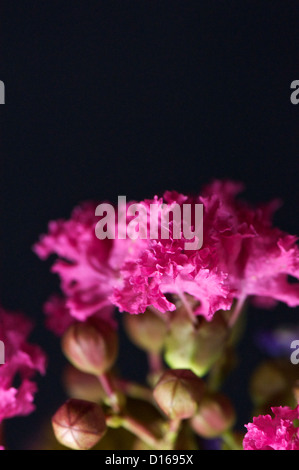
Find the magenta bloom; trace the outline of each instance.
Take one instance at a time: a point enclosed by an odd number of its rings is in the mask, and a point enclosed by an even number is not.
[[[241,305],[248,297],[265,306],[271,306],[278,301],[284,302],[291,307],[299,306],[299,283],[288,283],[288,274],[299,279],[299,251],[296,237],[287,234],[273,226],[271,220],[273,212],[278,206],[277,200],[265,206],[254,208],[235,198],[242,189],[240,183],[216,181],[204,189],[201,195],[192,198],[174,193],[166,192],[159,204],[166,203],[171,206],[175,202],[180,205],[202,203],[204,207],[203,230],[203,248],[197,251],[184,251],[184,240],[149,240],[147,245],[136,262],[128,264],[123,272],[125,281],[122,287],[115,290],[112,299],[119,308],[134,313],[144,312],[145,307],[153,305],[162,312],[176,308],[165,294],[172,294],[179,297],[184,301],[184,294],[188,294],[198,301],[198,306],[193,313],[202,315],[210,320],[218,309],[226,310],[231,308],[233,299],[238,300]]]
[[[253,423],[249,423],[246,427],[248,431],[244,438],[243,444],[244,450],[299,450],[299,405],[293,410],[288,407],[273,407],[272,410],[274,417],[267,415],[263,416],[263,415],[253,418]]]
[[[130,259],[134,254],[137,248],[137,244],[129,251],[127,240],[98,240],[95,235],[95,228],[98,220],[95,216],[96,203],[87,203],[74,209],[71,219],[67,221],[61,220],[50,222],[48,234],[41,237],[39,242],[34,246],[34,250],[41,259],[45,259],[55,253],[58,257],[53,266],[52,271],[58,274],[61,280],[61,288],[65,298],[65,303],[52,298],[46,305],[47,314],[51,317],[49,321],[56,332],[61,332],[70,321],[70,317],[80,321],[85,321],[88,317],[96,315],[108,321],[112,318],[114,307],[111,302],[110,297],[115,287],[121,283],[121,268],[126,259]],[[63,317],[58,326],[56,321],[61,313]]]
[[[151,306],[162,312],[175,310],[178,300],[189,307],[188,299],[192,299],[191,314],[202,315],[210,321],[217,310],[229,310],[236,299],[241,306],[246,299],[251,298],[260,304],[271,306],[279,300],[292,307],[299,306],[299,283],[288,283],[288,274],[299,280],[299,251],[296,237],[287,234],[272,226],[272,214],[278,205],[276,201],[265,206],[253,207],[237,199],[238,193],[243,189],[241,184],[228,181],[216,181],[209,185],[197,196],[187,196],[173,192],[166,192],[163,197],[141,201],[146,213],[140,225],[149,233],[146,239],[98,240],[95,234],[95,229],[98,219],[95,215],[96,204],[89,203],[75,209],[70,220],[49,223],[49,233],[43,236],[33,249],[43,260],[53,254],[58,256],[52,269],[61,277],[61,287],[66,300],[63,309],[50,307],[52,318],[58,320],[59,311],[64,311],[63,320],[73,318],[83,321],[94,314],[106,320],[112,317],[113,307],[135,314],[141,313]],[[203,204],[203,247],[198,250],[185,250],[185,237],[178,238],[174,236],[175,225],[171,221],[168,227],[169,237],[165,240],[161,235],[161,220],[157,227],[158,238],[150,238],[148,225],[150,206],[167,207],[169,211],[176,205],[183,209],[184,204],[189,204],[192,210],[196,204]]]
[[[107,294],[111,289],[110,285],[113,278],[113,268],[110,264],[112,245],[109,239],[102,242],[96,239],[94,229],[96,221],[95,214],[95,204],[88,204],[75,209],[70,220],[66,221],[61,220],[50,222],[48,235],[42,236],[39,242],[33,248],[40,258],[45,259],[52,254],[57,254],[59,258],[51,270],[60,276],[62,290],[66,297],[66,303],[65,307],[69,309],[71,316],[79,320],[85,320],[89,316],[109,305]],[[57,302],[54,307],[59,310]]]
[[[216,182],[205,189],[209,200],[218,199],[219,203],[218,216],[214,217],[216,222],[222,219],[227,215],[228,226],[221,229],[218,235],[220,268],[228,273],[228,278],[231,288],[236,290],[236,298],[243,299],[254,296],[255,301],[266,306],[272,306],[275,301],[281,301],[292,307],[299,306],[299,283],[288,283],[288,275],[299,280],[299,249],[296,243],[298,238],[282,231],[272,225],[272,215],[279,205],[276,200],[265,206],[253,208],[247,204],[237,201],[234,196],[240,191],[241,187],[232,183]]]
[[[5,419],[17,416],[24,416],[30,414],[35,408],[33,402],[37,387],[33,379],[37,372],[44,374],[46,363],[45,355],[38,346],[32,345],[27,342],[32,326],[30,321],[22,315],[7,312],[0,308],[0,338],[3,342],[5,346],[5,364],[0,366],[0,423]],[[19,385],[14,385],[17,378]]]
[[[174,238],[174,223],[169,224],[169,239],[164,239],[160,236],[157,240],[149,237],[139,256],[136,260],[126,263],[122,271],[123,277],[123,283],[120,288],[116,288],[111,298],[114,304],[122,311],[127,311],[131,313],[137,313],[144,312],[147,307],[152,306],[163,312],[176,310],[175,298],[187,304],[186,294],[193,297],[198,303],[195,313],[203,315],[210,320],[216,311],[222,309],[226,310],[231,307],[233,299],[233,292],[227,281],[227,273],[220,269],[215,244],[212,239],[204,238],[204,247],[199,250],[185,250],[185,240],[183,236],[179,239]],[[175,204],[180,206],[182,214],[184,204],[189,204],[193,215],[195,204],[202,204],[200,197],[189,197],[173,192],[166,192],[161,199],[156,198],[149,201],[144,201],[144,205],[149,210],[150,206],[155,204],[161,207],[166,204],[170,210]],[[203,226],[209,227],[209,213],[205,212]]]
[[[46,324],[47,328],[59,336],[63,335],[63,334],[75,321],[74,317],[71,316],[69,309],[66,305],[66,299],[62,297],[57,295],[52,295],[47,301],[44,306],[44,311],[46,315]]]

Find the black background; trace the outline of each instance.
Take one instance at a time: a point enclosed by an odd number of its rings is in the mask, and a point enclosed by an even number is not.
[[[58,288],[58,280],[49,273],[49,263],[43,263],[32,253],[31,246],[46,229],[49,220],[68,216],[75,205],[87,199],[116,201],[119,194],[139,200],[172,189],[184,192],[198,192],[201,186],[214,178],[225,177],[244,181],[247,188],[245,196],[254,203],[279,197],[285,202],[275,221],[283,230],[299,234],[299,176],[298,141],[299,107],[290,103],[290,83],[299,78],[298,1],[140,1],[54,1],[1,1],[1,53],[0,78],[6,84],[6,105],[1,107],[1,302],[6,308],[23,311],[34,319],[37,325],[33,339],[44,347],[50,356],[49,373],[41,382],[37,398],[38,410],[30,418],[13,420],[8,423],[9,442],[12,449],[27,446],[27,436],[37,432],[41,423],[64,400],[59,378],[63,362],[57,340],[43,328],[42,305],[49,295]],[[228,383],[228,392],[237,403],[241,426],[250,419],[250,404],[247,388],[248,377],[260,355],[254,344],[255,329],[294,320],[299,311],[280,306],[270,313],[252,309],[245,341],[241,347],[239,374]],[[134,348],[124,343],[120,361],[126,375],[136,378],[143,377],[145,363],[142,355],[137,357]]]

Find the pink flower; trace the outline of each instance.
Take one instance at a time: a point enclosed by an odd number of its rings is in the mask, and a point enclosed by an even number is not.
[[[218,309],[226,310],[231,308],[233,299],[239,299],[241,303],[250,297],[261,304],[271,306],[278,301],[284,302],[293,307],[299,305],[299,283],[289,283],[288,274],[299,279],[299,251],[296,238],[272,226],[272,215],[278,206],[277,200],[265,206],[253,207],[235,198],[243,188],[241,184],[228,181],[216,181],[204,189],[201,195],[194,197],[188,197],[181,194],[166,192],[161,200],[144,201],[146,205],[167,203],[170,207],[175,203],[181,205],[202,203],[204,207],[203,232],[203,246],[200,251],[184,251],[184,240],[175,240],[171,237],[172,227],[170,229],[170,240],[149,240],[138,260],[127,265],[123,271],[124,277],[124,284],[115,290],[112,298],[114,303],[122,310],[126,310],[132,313],[138,313],[151,304],[162,311],[172,310],[176,307],[169,297],[169,293],[182,299],[186,293],[199,302],[194,314],[204,315],[209,321]]]
[[[142,250],[138,259],[125,264],[122,270],[123,280],[121,287],[115,289],[111,298],[114,304],[118,306],[121,311],[127,311],[131,313],[143,313],[148,306],[153,306],[162,312],[173,311],[176,307],[174,298],[178,298],[187,305],[186,294],[195,298],[199,302],[194,314],[204,315],[207,319],[211,319],[216,311],[222,309],[227,310],[232,306],[233,292],[227,281],[227,273],[218,268],[215,246],[211,243],[205,243],[202,250],[185,250],[186,241],[183,234],[179,240],[174,237],[174,225],[171,221],[169,227],[169,239],[163,239],[159,230],[160,237],[156,239],[147,238],[147,244]],[[199,197],[194,198],[173,192],[166,192],[161,199],[156,198],[150,201],[143,201],[149,213],[150,206],[155,204],[160,207],[166,203],[169,211],[176,204],[180,206],[183,214],[182,204],[191,204],[191,214],[195,214],[195,204],[201,204]],[[204,219],[204,231],[206,218],[205,214]],[[161,220],[158,227],[161,229]]]
[[[292,307],[299,306],[299,283],[289,283],[288,279],[289,275],[299,280],[299,249],[296,243],[298,239],[272,226],[272,215],[279,205],[277,200],[267,205],[254,208],[243,202],[236,201],[234,197],[241,186],[228,182],[221,182],[217,181],[205,189],[209,205],[213,199],[218,201],[218,207],[215,212],[214,223],[215,230],[223,222],[217,237],[214,233],[214,238],[218,246],[219,266],[221,270],[228,273],[228,279],[231,289],[235,290],[237,298],[244,299],[251,296],[260,304],[272,306],[274,301],[281,301]],[[225,227],[224,218],[230,223]]]
[[[289,274],[299,280],[299,250],[296,238],[272,226],[272,215],[278,206],[277,200],[265,206],[252,207],[236,198],[243,187],[240,183],[228,181],[216,181],[203,189],[200,195],[188,196],[174,192],[166,192],[163,197],[140,202],[143,208],[140,224],[147,234],[144,240],[119,240],[98,240],[95,235],[95,228],[98,221],[95,215],[96,204],[88,203],[75,209],[70,220],[51,222],[49,226],[49,234],[43,236],[33,249],[43,260],[52,254],[58,255],[52,270],[60,275],[67,315],[62,314],[62,318],[72,317],[82,321],[93,315],[100,317],[112,317],[113,306],[133,314],[141,313],[151,306],[163,312],[175,310],[178,301],[183,302],[194,315],[202,315],[210,321],[217,310],[229,310],[236,298],[240,306],[249,297],[257,303],[272,306],[274,302],[281,301],[292,307],[299,305],[299,283],[289,283],[288,278]],[[186,250],[182,227],[179,227],[181,237],[174,236],[178,226],[173,221],[166,227],[169,234],[168,240],[161,236],[162,220],[155,221],[154,227],[149,226],[151,205],[170,212],[177,204],[183,213],[183,204],[189,204],[194,215],[196,204],[202,204],[204,209],[203,222],[203,247],[198,250]],[[151,229],[156,229],[157,237],[150,237]],[[190,296],[195,309],[187,304]],[[128,231],[132,230],[129,217],[127,223]],[[56,319],[60,316],[57,309]]]
[[[77,320],[71,315],[70,310],[67,305],[67,300],[61,296],[53,295],[47,301],[44,306],[44,312],[46,315],[46,324],[47,328],[53,332],[58,336],[62,336],[67,329]],[[107,306],[96,312],[93,316],[94,318],[98,318],[104,321],[112,326],[116,326],[113,318],[111,314],[111,306]]]
[[[61,336],[75,320],[70,314],[69,310],[66,305],[66,299],[61,297],[57,295],[52,295],[47,301],[44,306],[44,311],[46,315],[46,327],[57,335]]]
[[[0,337],[5,346],[5,364],[0,366],[0,423],[5,419],[14,417],[27,415],[34,410],[34,396],[37,390],[37,386],[32,380],[37,372],[44,374],[46,361],[45,356],[39,347],[27,343],[27,339],[31,331],[32,325],[23,315],[7,312],[0,308]],[[19,387],[14,386],[16,377],[20,383]]]
[[[114,308],[109,298],[115,288],[120,282],[120,269],[124,261],[132,256],[128,251],[128,240],[98,240],[95,234],[95,228],[98,220],[95,216],[96,203],[86,203],[74,210],[71,219],[67,221],[61,220],[50,222],[48,234],[41,237],[39,242],[34,246],[34,250],[41,259],[46,259],[52,254],[59,255],[51,270],[60,276],[61,282],[61,287],[66,299],[65,304],[62,308],[55,301],[56,319],[60,309],[61,311],[65,320],[67,316],[65,309],[68,309],[69,315],[81,322],[94,315],[112,317]],[[53,310],[53,300],[45,308]],[[61,330],[61,324],[58,329]]]
[[[253,418],[253,423],[246,424],[247,432],[244,438],[243,444],[244,450],[299,450],[299,429],[298,425],[299,413],[299,405],[293,410],[288,407],[273,407],[272,410],[274,417],[267,415],[263,416],[263,415]]]

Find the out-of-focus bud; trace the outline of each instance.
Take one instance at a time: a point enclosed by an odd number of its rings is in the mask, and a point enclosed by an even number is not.
[[[70,398],[74,398],[88,401],[97,403],[104,400],[106,396],[98,378],[93,375],[82,372],[77,369],[71,365],[69,365],[64,372],[63,378],[64,388],[67,394]]]
[[[76,450],[89,450],[97,444],[106,432],[106,425],[104,412],[100,406],[94,403],[87,402],[82,400],[70,399],[58,410],[52,419],[52,424],[55,436],[60,443],[66,447]]]
[[[170,419],[187,419],[191,417],[196,413],[199,404],[204,392],[204,382],[199,378],[190,370],[167,370],[160,379],[154,390],[154,398],[159,406]]]
[[[183,421],[180,427],[180,430],[175,441],[174,446],[174,450],[183,450],[181,449],[193,451],[198,448],[198,444],[195,433],[193,431],[190,426],[188,421]]]
[[[221,312],[217,312],[213,320],[209,322],[203,319],[199,320],[198,325],[194,325],[182,310],[178,310],[170,322],[170,331],[166,343],[165,361],[172,368],[179,368],[190,369],[198,376],[203,377],[221,356],[227,341],[228,329],[227,324]]]
[[[293,387],[293,392],[295,400],[299,405],[299,380],[296,380],[296,381]]]
[[[147,309],[145,313],[137,315],[126,314],[124,317],[124,325],[128,335],[134,344],[147,352],[158,353],[163,349],[167,333],[167,325],[165,321],[157,315]]]
[[[227,397],[218,393],[207,393],[201,401],[197,412],[191,421],[191,425],[195,432],[202,437],[209,439],[217,437],[228,430],[234,425],[236,418],[235,410]]]
[[[259,365],[254,372],[251,378],[250,385],[250,393],[252,399],[256,405],[262,405],[272,400],[274,396],[283,394],[287,387],[287,381],[282,371],[274,361],[267,361],[260,364]]]
[[[88,322],[84,323],[76,323],[70,326],[62,339],[62,349],[65,355],[72,364],[78,369],[83,372],[98,376],[103,374],[112,367],[116,359],[118,351],[118,341],[115,329],[106,323],[102,322]]]
[[[297,366],[294,365],[286,359],[280,359],[267,360],[258,365],[251,377],[250,384],[250,392],[251,398],[255,406],[262,411],[269,409],[274,406],[279,406],[282,404],[294,407],[294,395],[292,390],[294,383],[298,377]]]

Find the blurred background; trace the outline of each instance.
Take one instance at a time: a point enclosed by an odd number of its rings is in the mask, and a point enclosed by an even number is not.
[[[48,375],[39,381],[36,412],[28,418],[11,420],[7,425],[9,446],[13,449],[26,448],[31,438],[63,401],[64,393],[60,379],[65,362],[60,352],[59,341],[45,330],[42,306],[50,294],[59,289],[58,279],[49,272],[50,262],[41,262],[32,252],[31,246],[46,229],[49,220],[69,216],[74,206],[83,201],[92,199],[116,201],[119,194],[134,199],[151,198],[167,189],[194,193],[213,178],[229,178],[243,181],[246,185],[245,197],[253,203],[279,197],[285,202],[274,220],[279,227],[294,234],[299,234],[299,153],[298,149],[299,107],[290,103],[290,82],[299,79],[298,2],[226,1],[88,1],[52,2],[1,1],[1,53],[0,78],[6,84],[6,103],[1,109],[1,258],[0,301],[6,309],[23,311],[37,323],[32,339],[48,352],[50,358]],[[248,377],[263,354],[255,345],[256,330],[295,321],[299,311],[280,305],[272,311],[250,310],[246,335],[240,347],[238,371],[227,383],[227,391],[238,407],[240,429],[250,420],[251,406],[248,394]],[[119,363],[127,376],[138,380],[143,378],[146,361],[124,338]]]

